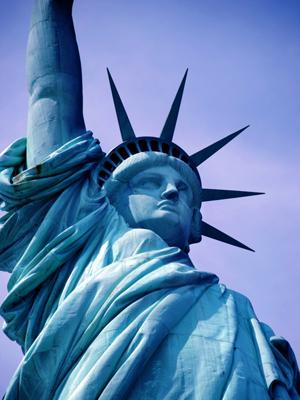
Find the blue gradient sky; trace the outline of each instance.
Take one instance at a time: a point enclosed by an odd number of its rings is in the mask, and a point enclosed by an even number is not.
[[[227,286],[241,292],[250,298],[259,318],[291,342],[297,356],[300,360],[299,320],[300,244],[299,161],[300,139],[299,131],[300,83],[300,4],[298,0],[246,0],[128,1],[78,0],[75,5],[74,14],[84,76],[84,108],[86,124],[101,140],[103,149],[108,150],[119,143],[120,137],[105,69],[108,65],[121,94],[136,133],[140,135],[158,135],[185,69],[189,66],[189,74],[176,131],[175,141],[189,152],[193,152],[246,125],[252,124],[247,131],[203,165],[200,171],[205,187],[254,190],[267,192],[265,196],[206,204],[203,208],[204,219],[256,249],[256,253],[247,252],[205,238],[191,250],[191,256],[197,268],[215,272]],[[27,99],[25,75],[25,51],[32,1],[11,0],[0,4],[1,87],[0,102],[1,131],[0,142],[2,149],[13,140],[26,134],[26,113]],[[2,394],[20,359],[20,350],[0,333],[0,394]],[[7,276],[3,272],[0,276],[1,298],[5,296]]]

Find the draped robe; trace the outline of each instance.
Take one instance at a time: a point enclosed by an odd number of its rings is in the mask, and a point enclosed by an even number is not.
[[[274,335],[270,328],[258,320],[248,299],[219,283],[215,275],[197,270],[187,255],[176,247],[169,247],[158,235],[148,230],[130,228],[110,203],[97,183],[98,166],[103,156],[99,143],[88,133],[72,140],[48,156],[42,164],[30,169],[25,168],[26,139],[21,139],[8,148],[0,157],[0,194],[3,210],[7,213],[1,218],[0,245],[0,269],[12,273],[8,285],[8,294],[1,307],[1,314],[5,320],[4,332],[22,347],[24,356],[7,390],[5,399],[76,400],[108,399],[156,399],[182,400],[187,399],[299,399],[299,373],[294,355],[287,341]]]

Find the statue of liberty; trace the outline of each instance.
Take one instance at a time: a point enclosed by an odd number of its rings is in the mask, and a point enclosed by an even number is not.
[[[5,394],[5,399],[73,400],[201,399],[300,399],[300,379],[295,357],[287,341],[275,335],[269,327],[258,320],[248,298],[224,287],[215,275],[197,270],[188,256],[189,246],[200,241],[202,234],[251,251],[247,246],[203,221],[200,211],[201,202],[253,195],[258,193],[203,188],[197,167],[240,133],[242,129],[191,155],[172,141],[186,78],[185,74],[159,137],[140,137],[135,134],[110,73],[109,79],[123,143],[105,155],[98,141],[85,127],[82,110],[82,86],[80,60],[72,20],[72,0],[36,0],[31,23],[27,59],[28,86],[30,95],[27,139],[20,139],[3,152],[0,158],[0,194],[6,214],[2,218],[0,255],[1,269],[11,273],[7,295],[1,307],[1,314],[6,322],[5,333],[22,347],[24,356]]]

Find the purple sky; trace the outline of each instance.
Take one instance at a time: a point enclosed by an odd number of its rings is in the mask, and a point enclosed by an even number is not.
[[[255,249],[256,253],[247,252],[206,238],[192,249],[191,256],[197,268],[215,272],[227,286],[250,297],[259,318],[270,325],[276,333],[288,339],[300,360],[299,319],[300,283],[300,227],[299,177],[300,121],[299,117],[300,97],[300,4],[298,0],[245,0],[141,1],[116,1],[78,0],[75,5],[74,15],[83,68],[85,121],[87,126],[101,140],[103,149],[108,150],[119,143],[120,137],[105,69],[109,67],[125,104],[133,126],[138,135],[159,135],[185,68],[189,67],[188,79],[174,140],[189,152],[193,152],[248,124],[252,124],[248,130],[202,166],[200,172],[205,187],[265,191],[266,195],[255,198],[231,200],[206,204],[203,208],[204,219]],[[32,1],[11,0],[0,4],[1,87],[0,102],[1,131],[0,144],[3,149],[13,140],[26,134],[26,115],[27,97],[25,75],[25,52]],[[21,357],[18,347],[0,332],[0,395],[4,391]],[[1,299],[5,296],[7,275],[0,273]]]

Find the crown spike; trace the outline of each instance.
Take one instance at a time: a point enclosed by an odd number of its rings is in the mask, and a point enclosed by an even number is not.
[[[221,231],[203,221],[202,224],[202,235],[234,246],[254,252],[254,250],[233,238]]]
[[[107,67],[107,71],[111,89],[112,94],[115,108],[119,125],[123,142],[135,139],[136,137],[125,109],[121,99],[115,85],[109,70]]]
[[[203,188],[202,191],[202,202],[203,202],[228,199],[252,196],[265,194],[266,193],[260,192],[241,191],[231,190],[209,189]]]
[[[190,160],[192,161],[195,166],[198,166],[218,151],[242,132],[250,126],[248,124],[247,126],[229,135],[224,138],[205,148],[197,152],[190,156]]]
[[[188,69],[187,69],[182,80],[174,100],[172,104],[171,108],[165,123],[160,136],[161,139],[168,142],[172,142],[173,137],[177,120],[181,102],[184,89],[187,75],[188,71]]]

